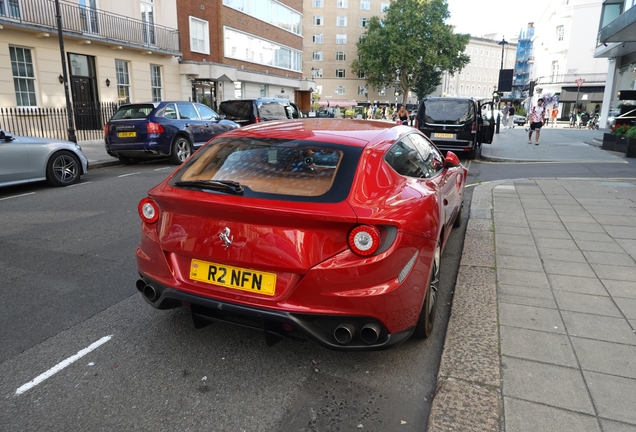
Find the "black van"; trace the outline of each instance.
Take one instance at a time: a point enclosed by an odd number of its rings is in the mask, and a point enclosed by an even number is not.
[[[226,119],[231,120],[243,126],[255,123],[274,120],[284,120],[298,118],[302,117],[301,112],[295,104],[286,99],[264,98],[252,99],[229,100],[221,102],[219,106],[219,113],[225,116]]]
[[[433,141],[441,151],[465,152],[467,158],[472,159],[476,157],[477,150],[484,143],[488,144],[492,143],[495,127],[494,122],[481,115],[486,109],[491,110],[491,102],[480,104],[477,100],[470,98],[438,97],[434,98],[424,98],[419,105],[416,117],[415,127],[421,131]]]

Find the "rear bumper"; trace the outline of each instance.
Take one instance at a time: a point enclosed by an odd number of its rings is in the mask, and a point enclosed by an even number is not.
[[[133,158],[143,158],[169,156],[170,152],[170,145],[164,145],[160,142],[156,140],[151,140],[144,142],[116,143],[112,143],[108,137],[105,141],[105,147],[108,154],[114,157],[123,156]]]
[[[272,338],[282,338],[287,337],[298,339],[302,335],[332,350],[355,351],[382,350],[407,340],[414,331],[414,327],[392,334],[377,320],[371,317],[332,315],[317,315],[293,313],[237,304],[187,293],[165,286],[143,275],[137,283],[137,287],[148,304],[158,309],[170,309],[186,304],[190,306],[195,327],[200,327],[208,322],[223,322],[263,331],[269,344]],[[352,325],[355,331],[351,341],[345,344],[338,343],[334,336],[334,330],[341,324]],[[377,340],[373,343],[365,343],[360,336],[362,328],[367,325],[375,325],[381,329]],[[145,288],[151,286],[151,292],[157,295],[149,296]]]

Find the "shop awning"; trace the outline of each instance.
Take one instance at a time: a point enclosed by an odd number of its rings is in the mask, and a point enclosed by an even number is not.
[[[321,99],[318,103],[321,107],[325,107],[330,106],[328,107],[334,108],[338,106],[341,108],[356,106],[358,105],[358,102],[354,100],[346,100],[326,99]]]
[[[600,87],[581,87],[578,93],[578,98],[579,102],[586,101],[599,103],[603,101],[604,87]],[[577,87],[563,87],[561,93],[559,97],[559,102],[577,102]]]

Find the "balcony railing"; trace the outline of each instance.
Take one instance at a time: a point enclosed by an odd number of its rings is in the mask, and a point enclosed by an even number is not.
[[[586,84],[591,83],[605,83],[607,79],[607,73],[599,73],[597,74],[571,74],[557,75],[545,76],[538,78],[538,84],[567,84],[576,85],[576,79],[584,79]]]
[[[179,54],[179,31],[175,29],[157,25],[151,22],[139,20],[75,4],[60,2],[63,30],[65,34],[92,40],[99,40],[137,46],[173,54]],[[55,2],[51,0],[8,0],[0,3],[0,24],[9,26],[15,25],[48,31],[57,29]]]

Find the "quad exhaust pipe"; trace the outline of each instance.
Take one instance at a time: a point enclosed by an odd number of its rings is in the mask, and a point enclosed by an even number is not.
[[[345,323],[337,326],[333,334],[337,342],[341,344],[345,344],[349,343],[352,339],[355,333],[356,327],[350,324]]]
[[[369,344],[375,344],[379,338],[381,330],[380,326],[375,323],[370,323],[363,326],[360,332],[360,337],[364,343]]]

